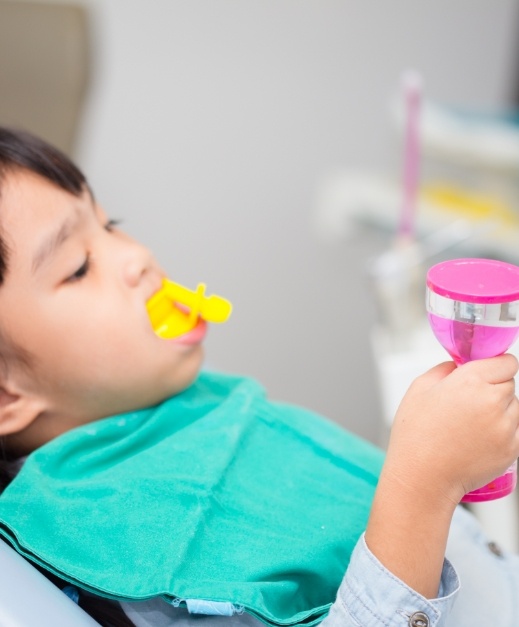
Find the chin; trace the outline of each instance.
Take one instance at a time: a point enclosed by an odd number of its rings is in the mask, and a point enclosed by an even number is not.
[[[200,346],[200,351],[197,351],[197,355],[187,364],[183,364],[181,371],[176,373],[170,386],[167,388],[161,401],[172,396],[179,394],[185,390],[193,384],[199,375],[203,361],[203,351]]]

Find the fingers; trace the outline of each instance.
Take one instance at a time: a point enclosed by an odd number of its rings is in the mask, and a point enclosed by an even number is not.
[[[508,399],[507,403],[510,403],[516,398],[515,393],[516,388],[515,379],[513,378],[500,384],[496,384],[502,389],[502,393],[504,398]]]
[[[512,431],[511,446],[512,444],[512,457],[519,458],[519,400],[514,396],[511,400],[506,410],[506,414],[510,421],[510,427]]]
[[[441,363],[435,366],[417,378],[413,383],[412,387],[417,390],[430,388],[458,370],[460,375],[468,374],[470,370],[485,382],[491,384],[501,384],[510,382],[511,394],[515,394],[515,383],[514,378],[517,374],[519,370],[519,363],[516,357],[510,354],[506,354],[496,357],[477,360],[463,365],[457,368],[455,363],[451,361]]]
[[[512,416],[512,420],[514,424],[515,428],[515,432],[516,448],[517,455],[519,458],[519,400],[515,395],[508,406],[507,411]]]
[[[465,364],[457,368],[454,362],[450,361],[441,363],[428,370],[414,381],[413,386],[419,389],[429,388],[451,375],[454,371],[458,370],[460,375],[464,375],[471,371],[485,382],[491,384],[502,384],[508,382],[513,386],[512,394],[515,394],[515,383],[514,378],[517,374],[519,370],[519,363],[516,357],[510,354],[506,354],[496,357],[478,360]]]
[[[515,394],[515,385],[513,390],[510,394],[507,400],[507,405],[506,410],[507,414],[512,416],[515,423],[515,427],[518,432],[518,438],[519,436],[519,400]]]
[[[510,354],[505,354],[500,356],[486,359],[477,360],[464,365],[462,368],[466,368],[477,369],[482,377],[489,383],[494,384],[500,384],[512,380],[519,370],[519,363],[516,357]]]

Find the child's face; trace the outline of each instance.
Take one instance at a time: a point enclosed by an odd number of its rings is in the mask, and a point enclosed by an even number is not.
[[[23,171],[10,174],[4,180],[0,197],[0,232],[9,250],[8,270],[4,284],[0,289],[0,329],[31,356],[29,368],[14,368],[17,384],[42,403],[43,413],[30,428],[35,429],[39,421],[46,440],[78,424],[156,403],[188,386],[196,376],[202,361],[201,342],[186,343],[158,338],[152,330],[145,307],[146,302],[160,287],[164,274],[148,250],[117,229],[113,229],[102,211],[86,192],[80,197],[75,197],[34,174]]]

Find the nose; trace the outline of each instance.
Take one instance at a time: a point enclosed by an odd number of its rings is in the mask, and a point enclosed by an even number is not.
[[[135,287],[139,286],[144,277],[150,273],[156,266],[155,260],[149,249],[132,238],[125,236],[123,265],[122,268],[124,282],[130,287]]]

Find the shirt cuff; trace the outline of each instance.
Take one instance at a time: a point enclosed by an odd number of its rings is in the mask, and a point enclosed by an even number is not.
[[[448,560],[444,560],[438,597],[434,599],[427,599],[408,586],[384,567],[368,548],[363,535],[359,540],[354,550],[348,569],[338,592],[337,599],[322,627],[334,627],[338,625],[377,627],[384,625],[388,627],[407,627],[414,624],[430,627],[440,627],[445,624],[460,587],[459,580],[456,571]]]

